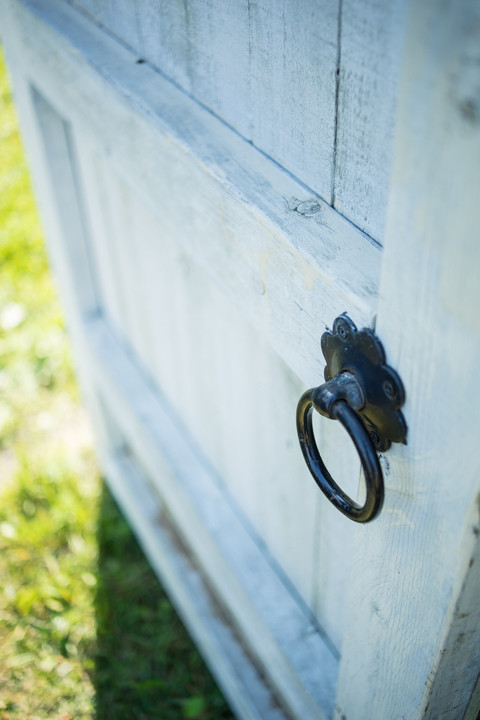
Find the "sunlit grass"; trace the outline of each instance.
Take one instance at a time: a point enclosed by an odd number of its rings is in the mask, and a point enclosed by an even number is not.
[[[0,57],[0,720],[78,720],[83,718],[152,720],[184,718],[225,719],[232,716],[170,605],[130,531],[100,479],[92,451],[87,421],[78,401],[66,332],[48,266],[3,64]]]
[[[93,717],[96,695],[92,675],[95,663],[96,619],[94,613],[98,551],[96,540],[97,511],[101,487],[89,442],[86,421],[80,408],[72,372],[68,342],[48,265],[3,65],[0,69],[0,589],[0,712],[2,718],[72,718]]]

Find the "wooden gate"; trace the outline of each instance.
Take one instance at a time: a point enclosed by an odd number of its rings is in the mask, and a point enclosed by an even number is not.
[[[4,0],[0,8],[1,30],[54,264],[65,304],[84,394],[94,422],[102,468],[147,554],[239,717],[356,720],[474,719],[479,708],[480,462],[477,453],[480,343],[478,215],[480,179],[480,11],[473,1],[371,3],[366,0],[132,1]],[[322,332],[345,310],[358,327],[374,327],[405,384],[408,446],[396,446],[380,458],[386,487],[383,511],[371,524],[357,525],[338,513],[314,485],[298,446],[294,411],[302,392],[323,382]],[[338,423],[319,417],[316,429],[320,451],[336,480],[351,495],[363,494],[360,465],[354,446]]]

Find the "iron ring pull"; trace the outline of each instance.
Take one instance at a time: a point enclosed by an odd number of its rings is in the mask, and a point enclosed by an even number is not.
[[[387,364],[383,345],[374,332],[367,328],[359,330],[345,312],[335,319],[332,330],[324,332],[321,339],[322,350],[326,363],[324,373],[325,383],[304,393],[298,402],[296,420],[300,446],[308,467],[317,484],[329,500],[345,515],[356,522],[365,523],[374,519],[382,508],[384,497],[384,480],[377,453],[388,451],[392,443],[407,443],[407,427],[401,408],[405,401],[405,391],[398,373]],[[363,507],[356,503],[338,486],[327,469],[318,449],[313,430],[312,417],[314,409],[328,418],[340,421],[352,440],[358,453],[364,473],[366,485],[366,497]]]
[[[384,496],[384,488],[383,475],[374,445],[362,421],[348,403],[347,399],[337,399],[327,407],[325,403],[326,389],[329,383],[317,388],[311,389],[301,396],[297,409],[297,430],[302,451],[308,467],[315,481],[327,498],[345,515],[356,522],[363,523],[373,520],[382,508]],[[339,420],[350,436],[359,455],[364,472],[366,487],[366,499],[362,506],[353,501],[336,483],[324,463],[317,446],[313,430],[312,416],[314,409],[324,416]],[[349,376],[348,381],[357,382]],[[345,380],[348,373],[343,373]]]

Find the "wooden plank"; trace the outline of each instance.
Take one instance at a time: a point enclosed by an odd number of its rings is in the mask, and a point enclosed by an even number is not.
[[[190,70],[191,63],[189,51],[188,12],[188,2],[170,2],[166,0],[143,0],[137,2],[138,19],[142,45],[142,56],[189,93],[192,88]]]
[[[404,28],[404,0],[383,3],[372,0],[342,0],[342,11],[340,28],[338,109],[333,200],[334,207],[371,236],[383,244],[389,182],[391,172],[399,66]]]
[[[141,53],[142,39],[139,21],[138,17],[137,0],[60,0],[80,9],[88,14],[133,49],[139,58]]]
[[[359,530],[356,540],[347,633],[343,645],[337,704],[339,718],[415,718],[463,717],[476,680],[473,668],[480,666],[480,625],[472,619],[478,616],[478,593],[468,591],[471,560],[475,563],[479,529],[480,461],[477,453],[480,341],[478,266],[480,262],[478,200],[480,183],[479,46],[480,13],[478,3],[430,0],[424,3],[410,2],[397,125],[397,135],[377,327],[391,361],[403,378],[407,395],[405,413],[409,428],[408,446],[389,451],[386,506],[373,526]],[[472,616],[471,633],[458,649],[455,644],[458,616],[467,613]],[[442,687],[443,668],[449,668],[448,693]]]
[[[22,16],[19,24],[30,66],[36,68],[35,79],[46,98],[54,97],[57,108],[67,118],[74,117],[87,136],[94,138],[127,183],[133,184],[155,213],[161,208],[161,224],[171,233],[182,226],[178,237],[187,253],[196,260],[261,332],[298,376],[308,384],[317,382],[323,371],[323,359],[319,350],[319,337],[325,325],[347,308],[359,326],[372,323],[375,310],[380,253],[364,236],[318,198],[313,198],[295,181],[221,123],[183,96],[148,65],[137,65],[131,53],[66,6],[57,6],[49,0],[29,0],[13,7]]]
[[[339,2],[312,2],[305,0],[261,1],[249,4],[251,26],[250,61],[246,67],[251,79],[250,95],[247,100],[251,107],[254,144],[269,155],[317,193],[328,203],[332,203],[332,181],[336,109],[335,104]]]
[[[137,4],[144,57],[198,100],[316,192],[327,202],[331,202],[335,123],[335,98],[339,2],[311,3],[307,0],[284,0],[280,3],[267,0],[258,3],[242,2],[226,3],[219,0],[190,0],[182,3],[154,2],[150,0],[140,0]]]
[[[131,194],[125,194],[123,183],[106,170],[100,182],[121,197],[104,199],[104,205],[117,207],[118,223],[110,227],[110,235],[94,234],[92,243],[101,259],[103,245],[113,246],[116,263],[125,266],[113,276],[111,263],[106,279],[116,284],[116,291],[124,296],[123,327],[118,331],[155,384],[167,398],[190,434],[212,464],[254,529],[308,605],[316,609],[317,617],[338,648],[341,644],[341,609],[348,575],[348,543],[343,543],[334,556],[327,551],[327,532],[333,528],[326,518],[338,523],[337,513],[330,513],[322,502],[323,521],[316,520],[318,492],[298,451],[295,427],[295,407],[304,386],[247,323],[237,309],[195,264],[191,263],[179,247],[177,238],[163,231],[156,217]],[[344,436],[344,450],[333,457],[342,459],[346,477],[359,478],[358,459]],[[102,198],[102,192],[91,175],[85,175],[87,198]],[[329,436],[337,437],[333,424],[327,422],[320,435],[324,446]],[[91,151],[81,142],[81,155],[87,167],[94,167]],[[318,535],[322,535],[322,554],[317,558]],[[337,528],[345,538],[349,528]],[[121,247],[117,242],[125,234]],[[338,462],[331,467],[336,473]]]
[[[226,3],[221,0],[190,0],[187,4],[188,61],[192,95],[247,138],[251,139],[251,125],[252,111],[260,99],[252,92],[250,80],[250,29],[249,4],[248,0],[242,0],[232,3]]]
[[[102,11],[101,7],[110,1],[108,0],[65,0],[74,7],[78,7],[83,11],[89,14],[96,19],[100,19]]]
[[[110,16],[105,23],[108,28],[118,37],[123,40],[135,51],[137,58],[141,55],[140,51],[142,44],[137,14],[137,0],[110,0],[111,6],[111,12]]]
[[[155,393],[101,320],[90,320],[86,329],[90,342],[90,371],[111,413],[150,477],[183,537],[236,624],[249,649],[261,665],[262,670],[274,685],[294,717],[331,718],[337,665],[335,654],[314,623],[312,617],[291,593],[278,571],[236,511],[208,465],[198,457],[181,426],[159,394]],[[172,482],[171,470],[176,475]]]

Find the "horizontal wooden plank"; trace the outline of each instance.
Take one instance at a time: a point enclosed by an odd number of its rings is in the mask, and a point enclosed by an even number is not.
[[[209,113],[191,100],[146,63],[138,66],[135,55],[68,6],[48,0],[27,0],[12,6],[27,62],[35,71],[35,85],[62,116],[94,139],[127,183],[135,187],[169,233],[181,227],[178,237],[184,248],[234,302],[303,381],[312,384],[322,377],[323,361],[319,347],[320,334],[336,315],[346,310],[359,325],[372,325],[374,318],[381,251],[347,221]]]
[[[101,318],[86,320],[85,331],[89,341],[89,373],[101,398],[142,464],[193,555],[235,622],[246,645],[293,715],[299,718],[332,718],[338,657],[307,610],[256,538],[246,520],[240,514],[206,462],[195,449],[179,420],[149,383]]]

